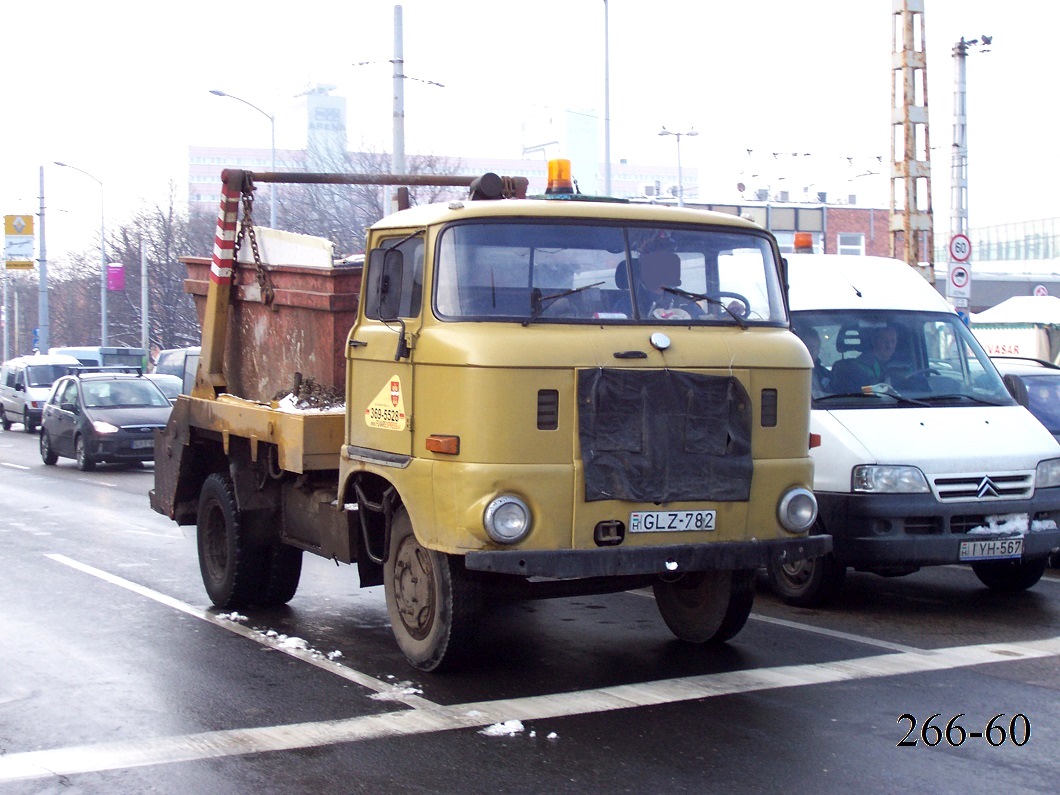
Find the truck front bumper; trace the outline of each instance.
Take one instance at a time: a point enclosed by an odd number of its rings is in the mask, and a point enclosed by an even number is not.
[[[535,577],[565,579],[572,578],[678,574],[684,572],[753,569],[766,566],[772,561],[786,563],[822,556],[832,551],[832,537],[827,535],[815,535],[802,538],[642,547],[608,547],[589,549],[537,551],[503,550],[476,551],[465,554],[465,567],[470,570]]]

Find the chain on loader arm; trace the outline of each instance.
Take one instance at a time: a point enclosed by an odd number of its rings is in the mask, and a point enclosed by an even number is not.
[[[245,237],[249,239],[251,246],[256,277],[263,305],[272,305],[275,295],[268,269],[262,262],[257,241],[252,218],[254,188],[252,174],[247,173],[242,188],[242,197],[243,213],[241,223],[234,243],[233,262],[238,262],[238,255]]]

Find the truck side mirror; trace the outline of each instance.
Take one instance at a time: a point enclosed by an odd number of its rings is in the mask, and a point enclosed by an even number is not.
[[[382,320],[395,320],[399,315],[402,289],[403,265],[403,254],[398,248],[375,249],[369,254],[368,267],[367,301],[366,315]]]

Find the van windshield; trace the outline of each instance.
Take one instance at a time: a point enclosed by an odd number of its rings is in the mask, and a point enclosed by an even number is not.
[[[958,316],[939,312],[833,311],[793,312],[793,328],[814,358],[812,387],[813,407],[826,409],[876,407],[880,408],[934,405],[1011,405],[1015,404],[985,351]]]
[[[751,229],[693,226],[652,227],[600,222],[560,224],[529,220],[512,222],[472,222],[448,226],[441,235],[434,292],[434,312],[444,320],[493,320],[543,323],[783,325],[787,318],[770,238]]]
[[[70,366],[59,364],[39,364],[27,366],[26,371],[26,375],[27,385],[31,387],[49,387],[57,380],[64,375],[68,374]]]

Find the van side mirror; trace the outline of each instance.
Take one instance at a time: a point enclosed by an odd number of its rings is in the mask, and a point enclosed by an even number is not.
[[[403,267],[403,253],[396,248],[373,250],[369,255],[368,270],[367,301],[366,314],[370,317],[376,317],[381,320],[393,320],[399,317],[402,288]]]
[[[25,391],[25,387],[23,383],[19,382],[15,384],[14,388],[16,392],[23,392]]]
[[[1006,374],[1002,376],[1005,386],[1014,399],[1021,405],[1025,407],[1029,406],[1029,398],[1026,385],[1020,378],[1011,374]]]

